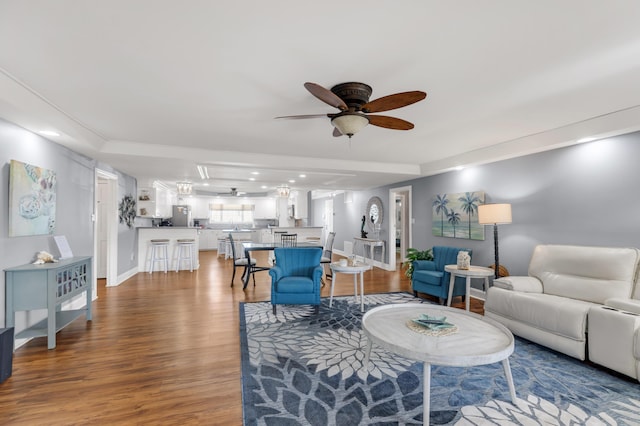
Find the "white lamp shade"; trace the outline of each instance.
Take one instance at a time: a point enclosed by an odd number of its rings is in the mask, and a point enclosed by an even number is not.
[[[369,122],[368,118],[362,114],[356,113],[342,113],[331,120],[332,125],[343,135],[351,136],[364,128]]]
[[[479,224],[487,225],[490,224],[508,224],[512,222],[511,204],[487,204],[478,206],[478,220]]]

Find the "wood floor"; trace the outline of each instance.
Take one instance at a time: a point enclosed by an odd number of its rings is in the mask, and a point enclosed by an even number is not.
[[[13,362],[13,376],[0,385],[0,425],[119,425],[123,424],[166,425],[242,425],[239,325],[239,302],[268,301],[270,292],[270,278],[267,272],[257,273],[255,288],[251,283],[244,292],[238,276],[234,288],[229,287],[233,268],[231,260],[216,257],[216,251],[200,252],[200,270],[192,272],[140,273],[117,287],[105,288],[103,281],[99,281],[98,298],[93,304],[93,321],[87,323],[82,316],[57,334],[57,349],[47,350],[46,338],[37,338],[15,351]],[[410,291],[410,284],[402,271],[389,272],[377,268],[365,274],[365,293]],[[352,276],[338,274],[335,295],[346,295],[352,292]],[[482,313],[482,302],[472,299],[472,310]],[[258,262],[266,261],[266,253],[258,253]],[[329,295],[329,285],[322,289],[323,297]],[[454,306],[464,308],[459,297]]]

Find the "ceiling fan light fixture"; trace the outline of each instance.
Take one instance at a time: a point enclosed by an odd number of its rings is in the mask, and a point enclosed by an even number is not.
[[[358,113],[341,113],[333,118],[331,121],[332,124],[341,134],[346,135],[350,138],[356,133],[363,129],[367,125],[369,124],[369,119],[365,115]]]

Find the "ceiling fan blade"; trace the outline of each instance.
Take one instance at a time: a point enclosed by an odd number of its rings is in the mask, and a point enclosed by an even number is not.
[[[333,134],[334,137],[339,137],[344,135],[338,130],[338,129],[334,127]]]
[[[411,91],[409,92],[404,92],[386,96],[372,101],[365,104],[361,107],[362,112],[373,113],[386,111],[406,106],[417,102],[426,98],[427,94],[421,91]]]
[[[305,82],[304,86],[309,92],[317,98],[329,105],[344,111],[348,109],[346,103],[339,97],[335,94],[329,90],[317,84],[309,82]]]
[[[300,115],[284,116],[274,117],[277,119],[298,119],[319,118],[325,118],[329,116],[328,114],[311,114],[307,115]]]
[[[371,115],[367,115],[370,124],[380,127],[392,129],[397,130],[409,130],[414,128],[413,124],[407,121],[398,118],[386,116]]]

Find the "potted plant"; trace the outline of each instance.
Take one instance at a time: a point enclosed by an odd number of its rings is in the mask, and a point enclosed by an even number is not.
[[[407,260],[405,263],[406,270],[405,271],[405,275],[410,279],[412,278],[413,270],[413,261],[418,260],[433,260],[433,256],[432,249],[429,249],[421,251],[417,249],[413,248],[408,248],[406,256]]]

